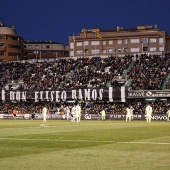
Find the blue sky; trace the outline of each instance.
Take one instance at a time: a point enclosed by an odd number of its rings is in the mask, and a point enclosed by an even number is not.
[[[79,33],[83,27],[87,29],[95,27],[99,27],[103,29],[115,29],[117,25],[119,25],[124,28],[133,28],[139,25],[153,25],[157,24],[160,29],[166,31],[170,34],[170,15],[169,11],[170,5],[170,0],[143,0],[141,1],[135,0],[71,0],[15,0],[5,0],[0,2],[0,15],[1,21],[5,23],[5,25],[10,26],[14,25],[16,30],[19,35],[23,36],[24,40],[38,40],[36,41],[45,40],[51,40],[66,44],[68,44],[68,37],[74,33],[75,35]]]

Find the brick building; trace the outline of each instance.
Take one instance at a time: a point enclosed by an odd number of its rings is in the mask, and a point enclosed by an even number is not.
[[[116,29],[109,30],[105,30],[98,28],[86,29],[82,29],[80,33],[74,36],[69,36],[69,44],[70,56],[78,56],[82,57],[89,56],[98,56],[96,55],[105,56],[114,55],[123,56],[126,54],[145,53],[161,55],[163,55],[168,52],[170,52],[170,40],[169,36],[166,31],[162,31],[156,26],[158,25],[152,26],[146,26],[142,25],[135,28],[133,28],[125,29],[119,26],[118,25]]]
[[[22,36],[19,36],[16,31],[14,27],[15,26],[10,27],[6,26],[0,20],[0,60],[3,61],[14,61],[19,60],[34,59],[51,58],[64,57],[68,57],[69,55],[69,47],[61,43],[51,41],[24,41]]]
[[[17,35],[17,33],[14,27],[15,26],[9,27],[5,26],[4,23],[0,22],[0,60],[19,60],[23,59],[23,46],[24,48],[23,40],[22,36]]]
[[[56,42],[54,42],[50,40],[51,41],[25,41],[24,44],[24,55],[26,59],[35,59],[50,58],[67,57],[69,56],[69,48],[63,44]]]

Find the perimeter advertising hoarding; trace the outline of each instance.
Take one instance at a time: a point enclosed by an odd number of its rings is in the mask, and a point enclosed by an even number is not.
[[[167,90],[163,91],[164,90],[155,90],[153,91],[144,91],[144,96],[148,98],[152,97],[156,98],[157,97],[162,98],[166,98],[170,97],[170,90],[165,91]]]
[[[126,115],[124,114],[106,114],[106,120],[120,120],[125,121]],[[81,117],[82,120],[101,120],[101,115],[99,114],[82,114]],[[48,114],[47,117],[48,120],[66,120],[66,115],[60,114]],[[152,120],[159,120],[166,121],[167,119],[166,115],[155,114],[152,116]],[[31,119],[31,114],[17,114],[16,117],[16,119]],[[13,114],[0,114],[0,119],[13,119]],[[139,115],[134,115],[134,117],[132,121],[139,120],[145,120],[145,115],[143,115],[137,114]],[[40,120],[44,119],[42,118],[42,114],[35,114],[35,119]]]
[[[128,94],[127,99],[134,98],[169,98],[170,96],[170,90],[136,90],[132,91],[129,91]]]

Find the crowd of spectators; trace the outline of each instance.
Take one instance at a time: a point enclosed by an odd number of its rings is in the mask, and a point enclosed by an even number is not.
[[[20,90],[50,90],[68,88],[73,88],[100,87],[119,86],[118,80],[122,79],[131,81],[130,90],[160,90],[166,78],[170,72],[170,57],[154,56],[150,56],[145,54],[139,55],[126,55],[122,57],[113,56],[105,58],[98,57],[86,58],[75,58],[55,59],[51,61],[46,60],[42,62],[41,61],[27,62],[1,62],[0,65],[1,72],[0,73],[0,89],[4,88],[9,82],[20,82]],[[130,70],[129,68],[133,60],[134,65]],[[167,83],[167,87],[169,87],[169,83]]]
[[[135,59],[135,63],[128,75],[129,75],[129,79],[131,79],[131,90],[162,90],[162,86],[166,78],[170,72],[170,59],[169,57],[165,57],[154,55],[156,56],[151,56],[144,54],[143,54],[140,56],[136,55]]]
[[[132,56],[125,56],[124,58],[112,57],[104,58],[97,57],[89,58],[67,59],[60,59],[53,62],[39,63],[34,63],[30,69],[27,75],[23,76],[22,78],[24,82],[22,89],[39,90],[46,89],[55,90],[53,89],[74,88],[97,87],[117,86],[116,81],[116,77],[123,76],[124,71],[127,70],[132,60]]]
[[[95,57],[90,58],[66,59],[58,59],[54,61],[50,62],[47,61],[43,62],[34,62],[30,63],[28,62],[20,63],[16,62],[8,63],[1,63],[0,66],[2,69],[1,76],[2,74],[1,83],[1,89],[9,80],[14,81],[19,80],[23,82],[20,86],[20,89],[25,90],[36,90],[69,88],[74,88],[95,87],[99,87],[118,86],[117,79],[125,78],[124,74],[127,69],[132,61],[133,56],[128,55],[121,58],[112,56],[107,58]]]
[[[25,72],[26,75],[26,71],[27,69],[30,65],[30,63],[25,63],[27,64],[20,62],[0,62],[0,89],[4,88],[8,83],[17,82],[18,82]]]

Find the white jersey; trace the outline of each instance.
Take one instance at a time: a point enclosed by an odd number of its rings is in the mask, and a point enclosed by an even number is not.
[[[47,108],[45,106],[42,111],[42,113],[45,117],[47,113]]]
[[[126,115],[129,116],[131,115],[130,109],[128,108],[126,108]]]
[[[81,108],[78,104],[76,107],[76,116],[80,116],[81,114]]]
[[[170,117],[170,110],[169,110],[166,112],[168,117]]]
[[[150,117],[152,114],[152,108],[149,104],[146,108],[145,112],[146,114],[146,116]]]
[[[70,109],[66,109],[66,114],[69,115],[70,113]]]
[[[46,107],[43,107],[42,114],[43,118],[43,122],[46,122],[47,112],[48,111]]]

